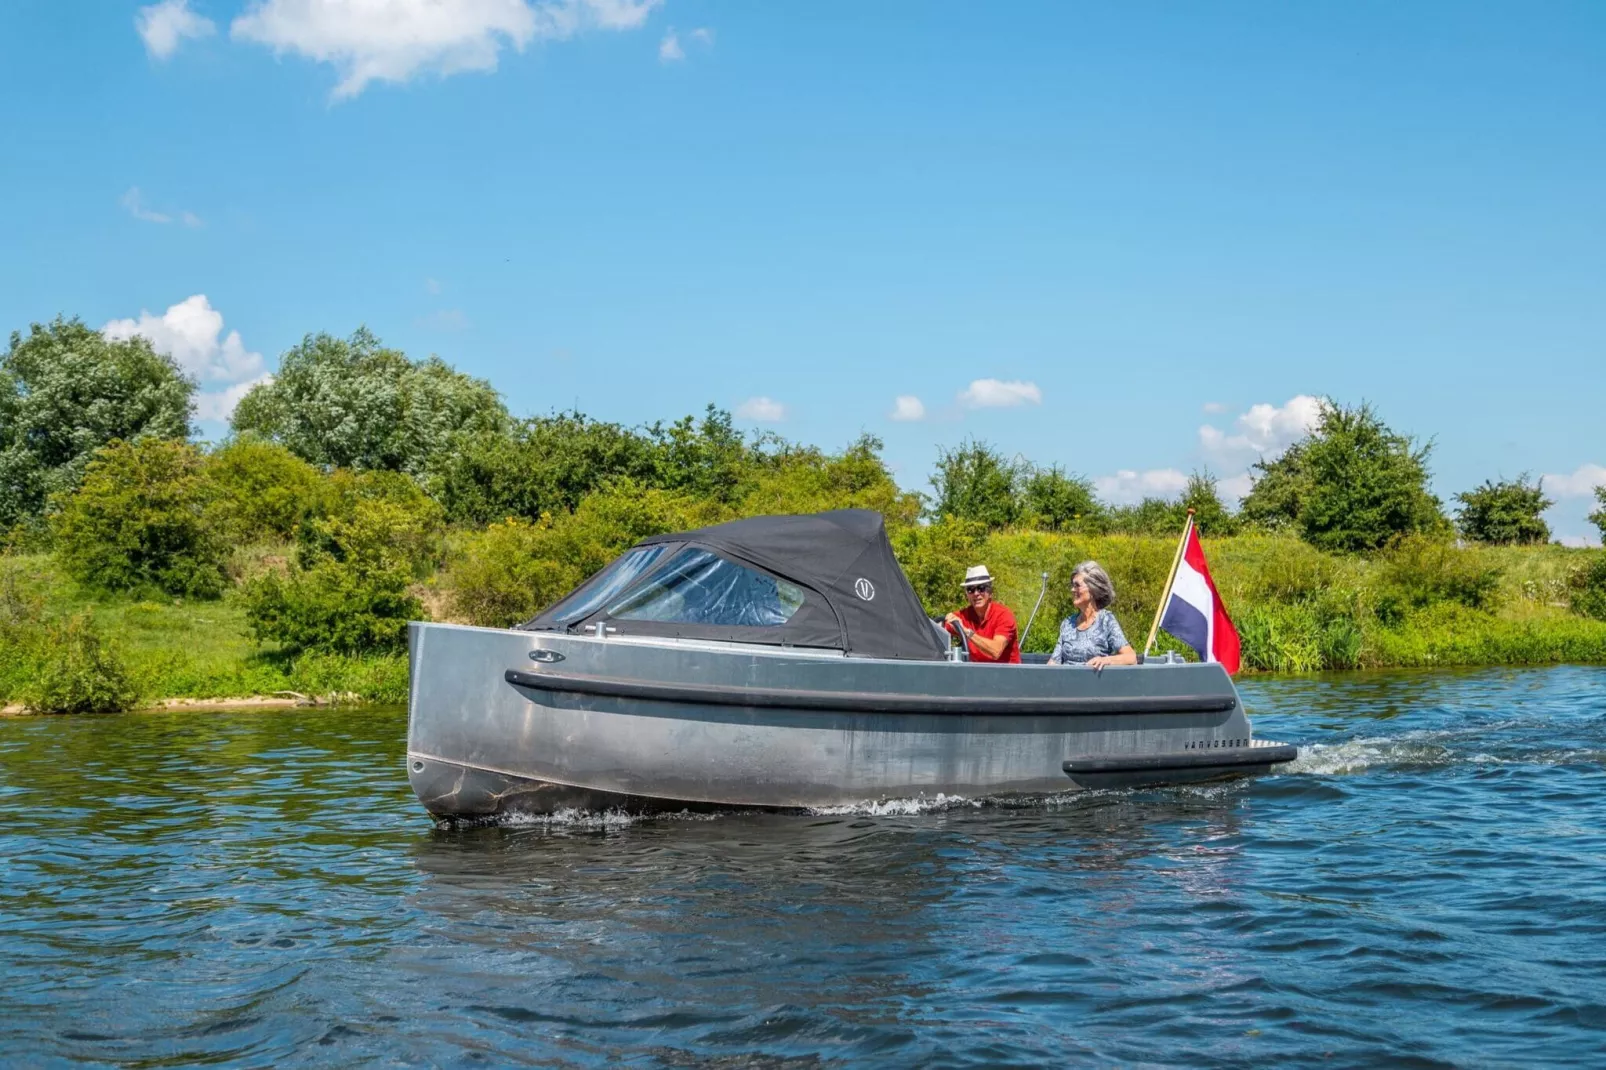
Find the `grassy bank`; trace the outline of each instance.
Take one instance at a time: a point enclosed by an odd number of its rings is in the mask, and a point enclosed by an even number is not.
[[[370,702],[403,702],[407,692],[407,668],[405,654],[354,657],[315,653],[290,656],[271,644],[256,644],[250,637],[242,607],[234,596],[207,602],[118,598],[88,593],[62,575],[48,555],[24,555],[0,559],[0,620],[11,619],[11,626],[0,633],[0,705],[27,702],[50,656],[52,636],[69,621],[86,618],[122,664],[140,703],[170,698],[211,698],[265,696],[288,691],[307,696],[343,696]]]
[[[1422,543],[1374,556],[1327,555],[1293,538],[1259,535],[1206,541],[1214,576],[1242,634],[1246,672],[1291,672],[1362,668],[1606,662],[1606,623],[1570,611],[1569,595],[1595,551],[1540,547],[1467,547]],[[240,598],[232,592],[218,601],[110,597],[90,593],[63,575],[49,555],[0,557],[0,705],[27,701],[43,675],[77,671],[61,652],[68,622],[85,621],[124,671],[137,700],[262,696],[290,692],[388,703],[405,701],[408,671],[404,654],[349,656],[320,653],[291,654],[251,638]],[[1106,566],[1118,588],[1117,615],[1136,646],[1147,632],[1175,547],[1169,539],[1136,536],[1078,536],[1037,532],[965,533],[933,527],[910,527],[896,536],[900,557],[931,612],[958,605],[955,575],[966,564],[984,561],[998,578],[998,595],[1026,622],[1046,570],[1051,586],[1026,645],[1029,650],[1049,650],[1060,619],[1069,613],[1069,574],[1076,563],[1093,558]],[[453,620],[455,597],[471,571],[459,565],[418,586],[434,617]],[[275,555],[259,548],[240,557],[259,569]],[[1162,634],[1159,649],[1184,650]]]
[[[1573,613],[1569,601],[1584,569],[1599,552],[1558,546],[1492,547],[1409,541],[1396,551],[1367,556],[1326,554],[1290,537],[1252,535],[1205,541],[1213,576],[1241,634],[1246,671],[1303,672],[1333,669],[1606,662],[1606,623]],[[1040,572],[1050,571],[1050,592],[1026,645],[1029,650],[1048,650],[1059,619],[1069,613],[1068,584],[1071,569],[1081,560],[1097,559],[1110,571],[1118,590],[1117,614],[1134,645],[1140,645],[1151,623],[1175,546],[1169,539],[1118,536],[1088,537],[1002,532],[986,538],[972,551],[1000,577],[999,595],[1025,619],[1038,594]],[[1161,650],[1173,646],[1162,637]]]

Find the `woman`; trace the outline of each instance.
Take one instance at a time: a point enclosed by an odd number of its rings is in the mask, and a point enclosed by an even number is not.
[[[1115,592],[1108,574],[1094,561],[1085,561],[1073,570],[1071,585],[1075,614],[1062,622],[1057,642],[1048,663],[1059,665],[1078,664],[1097,669],[1110,665],[1131,665],[1137,663],[1137,654],[1127,640],[1116,617],[1107,607],[1114,601]]]

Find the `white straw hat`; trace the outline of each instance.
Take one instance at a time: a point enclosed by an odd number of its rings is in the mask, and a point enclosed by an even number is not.
[[[984,564],[968,567],[962,586],[967,589],[972,587],[992,585],[993,579]]]

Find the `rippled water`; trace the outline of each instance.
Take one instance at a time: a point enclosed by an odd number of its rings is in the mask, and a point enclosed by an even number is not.
[[[1164,1064],[1606,1065],[1606,669],[1560,668],[1463,674],[1378,674],[1243,683],[1258,734],[1306,744],[1291,773],[1236,785],[1010,802],[897,803],[844,814],[585,819],[456,833],[435,831],[405,786],[401,711],[141,715],[0,721],[0,1061],[8,1065],[563,1065],[629,1061],[642,1066]]]

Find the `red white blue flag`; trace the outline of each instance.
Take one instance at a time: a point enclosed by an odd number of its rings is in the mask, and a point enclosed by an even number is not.
[[[1161,621],[1162,628],[1194,649],[1202,660],[1220,662],[1230,675],[1240,669],[1240,639],[1211,577],[1195,527],[1190,524],[1184,549]]]

